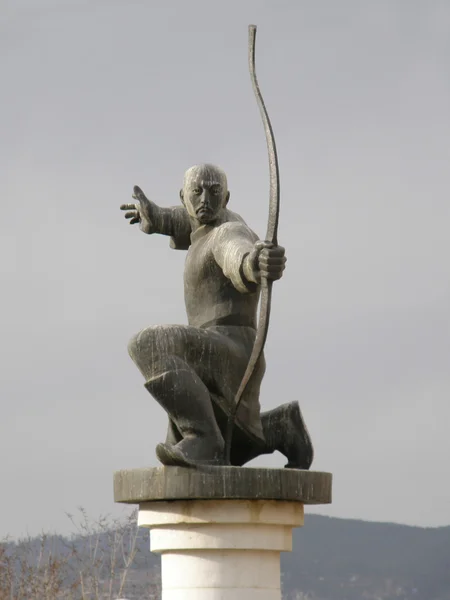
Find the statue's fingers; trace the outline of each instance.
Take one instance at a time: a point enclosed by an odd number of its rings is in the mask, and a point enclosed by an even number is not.
[[[282,264],[274,265],[264,265],[260,263],[259,262],[259,266],[260,270],[265,272],[266,273],[282,273],[286,267]]]
[[[139,223],[140,221],[141,220],[137,217],[136,217],[132,219],[131,219],[129,223],[132,224]]]
[[[138,218],[139,216],[138,212],[134,210],[133,211],[125,213],[125,218]]]
[[[265,265],[284,265],[288,259],[284,256],[272,256],[264,253],[264,251],[263,251],[260,256],[259,260],[260,264]]]
[[[275,272],[269,272],[261,271],[261,275],[267,279],[273,281],[277,280],[281,278],[283,274],[283,270]]]
[[[263,252],[267,253],[268,256],[273,257],[279,257],[284,256],[285,252],[284,248],[280,246],[275,246],[277,247],[268,248],[263,251]]]

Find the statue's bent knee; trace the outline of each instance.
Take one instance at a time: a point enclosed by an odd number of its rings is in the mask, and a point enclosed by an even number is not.
[[[156,353],[154,352],[158,345],[157,340],[158,335],[157,330],[161,327],[157,326],[155,327],[148,327],[142,330],[131,338],[128,344],[128,351],[131,358],[136,365],[143,374],[149,370],[150,364],[152,361],[151,357]]]
[[[133,361],[147,380],[158,375],[164,371],[180,368],[179,364],[173,365],[174,361],[183,357],[185,353],[185,348],[186,340],[180,335],[180,327],[171,325],[159,325],[147,327],[132,337],[128,345],[128,352]]]

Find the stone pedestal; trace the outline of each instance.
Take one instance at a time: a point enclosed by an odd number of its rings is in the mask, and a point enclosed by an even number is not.
[[[162,600],[280,600],[280,552],[292,550],[292,528],[303,526],[304,504],[331,503],[331,474],[285,469],[263,469],[224,467],[189,469],[160,467],[116,472],[114,479],[115,501],[139,504],[138,524],[151,530],[151,551],[162,554]]]

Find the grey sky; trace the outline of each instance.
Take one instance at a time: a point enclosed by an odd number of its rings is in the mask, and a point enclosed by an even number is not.
[[[146,236],[126,223],[117,207],[130,199],[133,184],[139,184],[151,199],[164,205],[176,204],[184,170],[196,162],[215,162],[227,170],[232,204],[263,237],[268,209],[268,170],[264,136],[247,71],[247,24],[258,24],[257,70],[279,146],[282,193],[280,240],[290,257],[285,278],[275,286],[272,323],[267,346],[268,368],[261,399],[264,408],[299,398],[316,447],[315,469],[334,472],[334,505],[315,511],[330,515],[428,525],[450,524],[450,484],[447,476],[450,451],[450,321],[449,316],[450,4],[431,0],[325,1],[174,2],[69,0],[15,0],[2,5],[0,22],[2,100],[0,149],[3,214],[0,224],[0,269],[2,274],[0,418],[1,490],[0,534],[70,529],[64,513],[82,505],[93,515],[119,510],[112,503],[112,470],[156,464],[153,448],[163,435],[165,415],[143,388],[143,381],[125,351],[129,337],[148,324],[185,322],[182,290],[183,252],[170,251],[167,238]],[[258,464],[283,465],[282,457],[270,457]]]

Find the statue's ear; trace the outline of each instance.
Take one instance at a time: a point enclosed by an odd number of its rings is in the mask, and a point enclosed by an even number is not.
[[[184,198],[184,193],[183,188],[181,189],[180,190],[179,194],[182,204],[185,205]]]
[[[230,198],[230,192],[228,191],[225,198],[224,205],[225,206],[227,206],[228,203]]]

